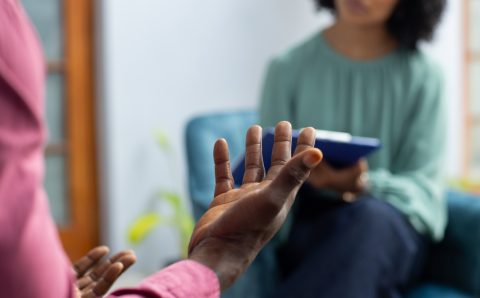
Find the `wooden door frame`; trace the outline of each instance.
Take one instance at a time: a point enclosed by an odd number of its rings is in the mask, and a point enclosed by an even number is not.
[[[69,257],[73,260],[77,259],[99,243],[99,220],[97,171],[94,96],[94,29],[93,0],[63,0],[64,23],[65,77],[65,92],[66,134],[67,170],[68,175],[67,194],[69,201],[69,225],[59,227],[60,237]]]

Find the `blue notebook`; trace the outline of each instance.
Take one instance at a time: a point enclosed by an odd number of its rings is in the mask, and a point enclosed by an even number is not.
[[[317,130],[315,146],[323,152],[324,158],[330,165],[336,168],[344,168],[355,164],[360,159],[368,155],[381,147],[379,139],[353,136],[347,133],[333,132],[331,131]],[[265,131],[262,141],[262,148],[265,170],[268,171],[271,163],[271,156],[274,139],[274,129],[270,128]],[[236,185],[241,185],[245,169],[244,164],[245,160],[243,155],[234,167],[233,176]],[[298,129],[292,132],[292,155],[296,147],[297,140],[299,133]]]

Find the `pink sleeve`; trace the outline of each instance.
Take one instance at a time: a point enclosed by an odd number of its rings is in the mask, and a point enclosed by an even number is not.
[[[56,229],[49,212],[48,204],[43,188],[43,148],[45,136],[43,118],[44,64],[39,44],[31,26],[17,0],[0,0],[0,207],[0,281],[1,297],[67,298],[73,296],[73,276],[70,263],[66,257],[58,237]],[[219,283],[214,272],[202,265],[193,261],[182,261],[167,268],[148,278],[136,288],[116,291],[111,297],[160,297],[164,298],[177,297],[202,298],[219,297]]]
[[[17,0],[0,0],[0,216],[0,281],[1,297],[16,297],[61,298],[72,297],[73,279],[71,267],[65,255],[57,234],[56,228],[50,216],[47,200],[43,190],[43,153],[44,137],[43,112],[43,95],[45,68],[39,44],[31,26]]]
[[[112,293],[109,297],[136,298],[145,297],[154,298],[181,298],[185,297],[194,298],[212,298],[220,296],[220,290],[218,278],[214,272],[207,267],[194,261],[186,260],[174,264],[151,276],[142,282],[138,287],[118,290]]]

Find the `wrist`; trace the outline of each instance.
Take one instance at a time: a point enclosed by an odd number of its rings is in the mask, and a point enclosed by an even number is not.
[[[220,289],[223,290],[226,286],[228,279],[223,271],[224,271],[219,265],[217,258],[215,258],[216,254],[206,254],[202,252],[201,253],[193,252],[192,253],[188,258],[190,260],[194,261],[203,265],[207,267],[212,271],[214,272],[218,279],[220,285]]]
[[[218,246],[214,240],[210,241],[204,240],[196,246],[189,255],[189,259],[197,262],[209,268],[217,275],[220,285],[222,291],[229,287],[238,277],[251,262],[240,253],[238,251],[238,246],[232,245],[232,247],[223,243]]]

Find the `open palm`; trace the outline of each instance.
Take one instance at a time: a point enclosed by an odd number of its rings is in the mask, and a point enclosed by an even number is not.
[[[121,274],[126,271],[129,267],[135,263],[136,258],[133,252],[128,250],[122,251],[107,259],[105,259],[109,252],[108,246],[98,246],[89,251],[86,255],[73,264],[73,268],[76,278],[76,289],[75,298],[89,298],[100,297],[106,294],[111,287]]]
[[[198,260],[214,269],[219,276],[222,288],[228,287],[245,269],[253,260],[260,250],[274,235],[282,225],[293,203],[299,188],[308,177],[311,169],[318,165],[322,158],[321,151],[312,148],[315,138],[315,131],[312,127],[304,129],[300,134],[296,150],[293,158],[291,158],[291,125],[287,122],[280,122],[275,129],[275,139],[272,152],[271,167],[266,175],[263,166],[261,141],[263,132],[259,126],[252,126],[247,133],[246,140],[245,171],[242,187],[235,189],[230,167],[228,148],[226,140],[218,140],[214,148],[215,174],[216,179],[215,196],[209,208],[197,224],[191,239],[189,250],[191,259]]]

